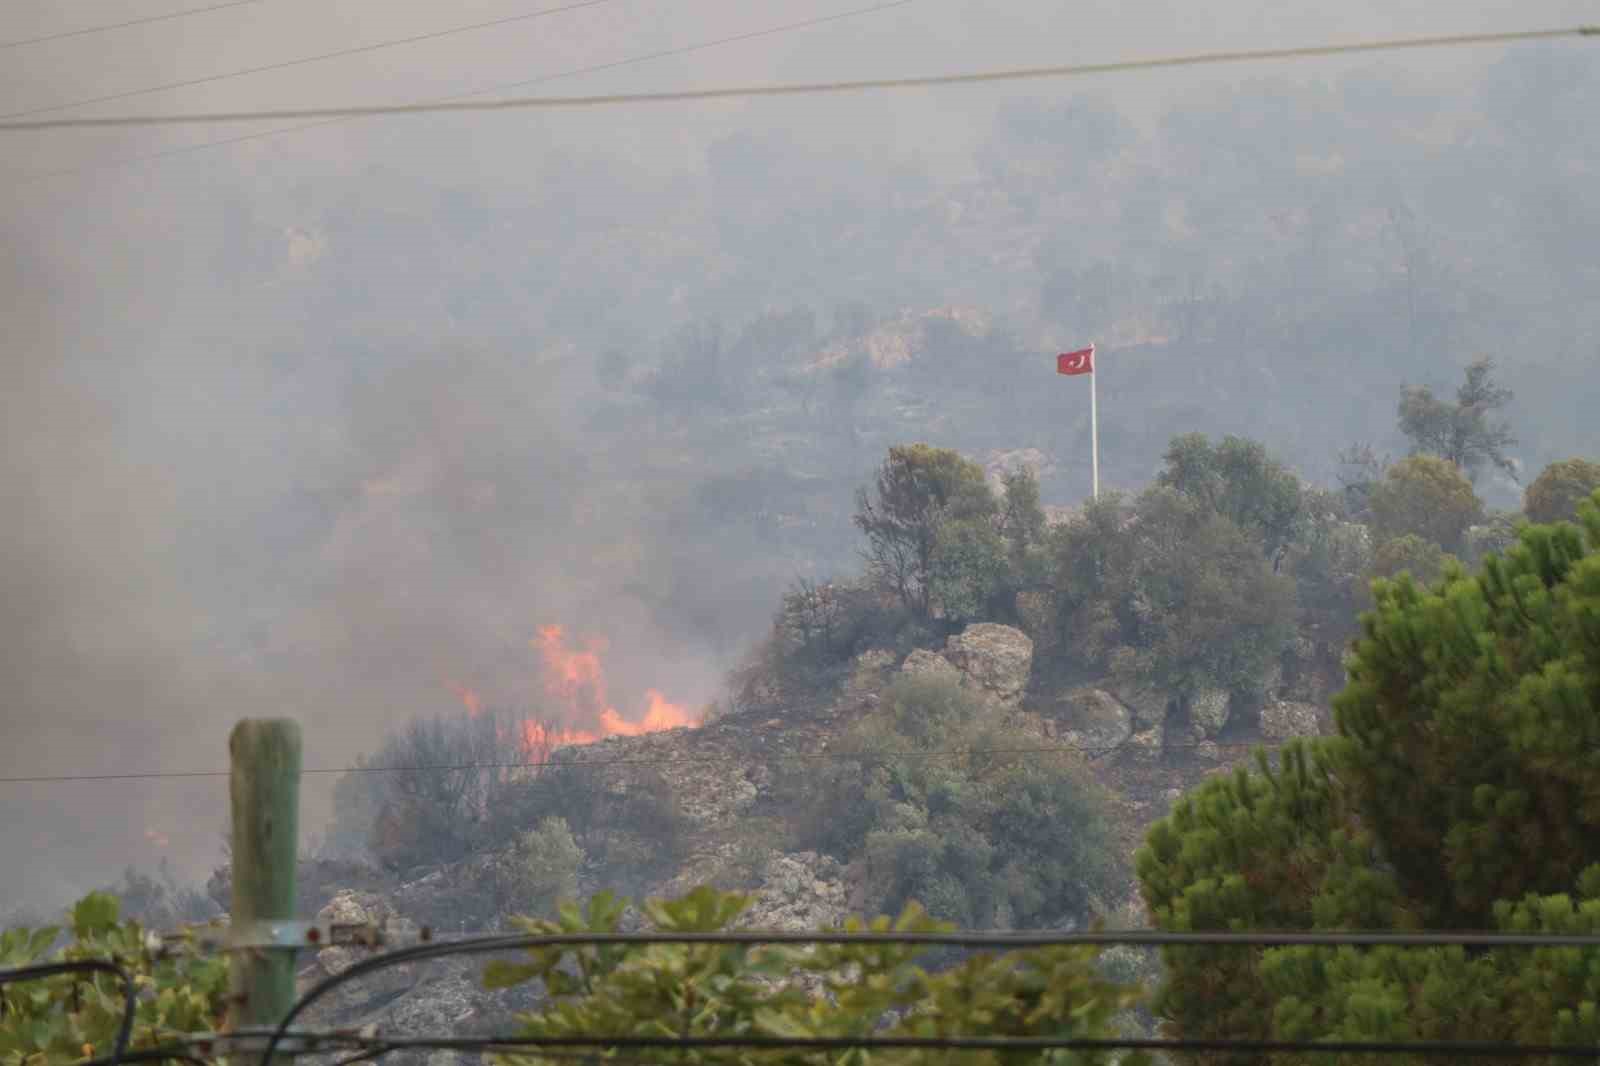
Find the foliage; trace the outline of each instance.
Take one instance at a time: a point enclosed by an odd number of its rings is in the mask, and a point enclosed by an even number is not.
[[[133,920],[120,921],[117,898],[98,891],[83,898],[71,910],[71,942],[51,953],[62,931],[57,928],[12,928],[0,933],[0,967],[11,968],[47,961],[112,960],[134,978],[138,993],[130,1049],[155,1047],[183,1034],[214,1031],[222,1026],[228,991],[227,961],[221,957],[181,954],[157,960],[147,952],[145,927]],[[109,1054],[122,1020],[125,994],[119,978],[105,974],[85,974],[6,984],[0,988],[0,1061],[9,1066],[43,1066],[47,1063],[72,1061]]]
[[[929,601],[938,605],[941,616],[953,622],[967,622],[994,617],[995,604],[1008,573],[1007,543],[993,522],[986,518],[941,521],[936,530],[926,580]]]
[[[1550,463],[1527,488],[1524,495],[1523,510],[1529,520],[1536,523],[1550,523],[1575,519],[1580,502],[1587,498],[1600,487],[1600,463],[1581,458],[1570,458]]]
[[[523,834],[512,851],[509,875],[500,887],[507,900],[507,905],[520,913],[534,914],[551,913],[560,901],[577,898],[579,873],[586,859],[566,822],[558,817],[546,817],[535,828]]]
[[[579,749],[561,749],[543,772],[507,798],[513,824],[549,826],[549,819],[561,819],[585,861],[593,866],[602,880],[619,885],[642,884],[681,861],[687,855],[689,824],[667,779],[655,767],[614,767],[586,765]],[[559,832],[541,840],[541,845],[563,852],[566,846],[555,842]]]
[[[1258,772],[1205,783],[1152,829],[1136,861],[1144,895],[1159,926],[1169,929],[1600,929],[1600,786],[1592,757],[1600,737],[1600,499],[1599,494],[1583,508],[1584,531],[1570,525],[1524,527],[1515,546],[1473,575],[1453,566],[1430,588],[1406,576],[1374,583],[1375,605],[1349,660],[1349,687],[1336,699],[1337,736],[1287,747],[1276,769],[1260,755]],[[1186,949],[1167,952],[1170,976],[1157,1005],[1177,1035],[1270,1038],[1593,1040],[1600,995],[1592,960],[1577,952]]]
[[[1325,648],[1341,651],[1358,632],[1358,613],[1371,603],[1367,591],[1373,556],[1372,535],[1365,525],[1344,518],[1343,498],[1322,492],[1308,491],[1300,528],[1285,557],[1283,570],[1294,580],[1300,611],[1300,633]]]
[[[1511,401],[1512,392],[1495,384],[1492,376],[1494,364],[1488,357],[1480,357],[1467,366],[1454,403],[1437,398],[1428,387],[1403,386],[1398,408],[1400,429],[1412,443],[1413,454],[1429,454],[1446,460],[1474,481],[1482,467],[1488,464],[1514,477],[1517,464],[1506,455],[1506,449],[1517,443],[1505,421],[1491,421],[1491,415]]]
[[[876,475],[873,492],[863,488],[858,494],[854,523],[868,538],[865,553],[871,573],[899,596],[906,609],[927,618],[932,616],[930,577],[933,567],[939,526],[945,522],[992,518],[999,508],[980,467],[951,450],[920,444],[892,447]]]
[[[1048,656],[1061,672],[1092,676],[1113,673],[1128,681],[1185,694],[1207,687],[1239,692],[1252,691],[1281,652],[1293,630],[1294,584],[1262,558],[1261,542],[1193,496],[1159,486],[1138,497],[1131,505],[1112,493],[1086,507],[1083,514],[1053,532],[1053,576],[1057,619]]]
[[[1174,438],[1167,450],[1158,483],[1193,498],[1241,529],[1257,533],[1269,555],[1285,545],[1294,531],[1302,506],[1302,490],[1298,478],[1269,456],[1262,443],[1230,435],[1214,445],[1202,434],[1192,433]]]
[[[1414,455],[1390,466],[1383,480],[1373,487],[1368,498],[1372,529],[1381,541],[1414,533],[1448,552],[1459,553],[1463,550],[1466,530],[1483,517],[1483,506],[1466,477],[1447,460],[1427,455]]]
[[[1441,576],[1449,565],[1460,562],[1433,542],[1413,534],[1404,534],[1380,543],[1373,552],[1368,574],[1372,578],[1393,578],[1404,572],[1420,582],[1431,583]]]
[[[105,890],[118,899],[122,914],[147,926],[162,928],[172,928],[182,925],[203,923],[219,916],[219,908],[201,889],[180,883],[170,860],[164,857],[158,865],[154,876],[141,872],[130,866],[126,868],[120,883]]]
[[[1015,745],[1015,724],[954,683],[926,677],[901,677],[884,691],[879,708],[838,740],[833,750],[860,757],[833,760],[822,770],[810,769],[780,785],[786,800],[799,810],[800,846],[821,849],[858,866],[871,905],[892,911],[917,900],[936,916],[970,927],[1028,927],[1085,915],[1113,889],[1116,872],[1102,794],[1071,754],[1004,754]]]
[[[527,1036],[619,1035],[809,1037],[973,1035],[1111,1037],[1115,1013],[1137,1001],[1137,991],[1104,979],[1096,970],[1094,950],[1076,947],[975,955],[939,973],[918,966],[919,948],[907,945],[731,946],[684,944],[643,947],[587,945],[533,949],[528,963],[492,962],[485,970],[486,986],[501,989],[537,979],[548,996],[548,1005],[518,1017]],[[641,906],[651,931],[706,934],[730,928],[749,905],[750,897],[701,887],[674,901],[648,900]],[[883,1062],[908,1066],[930,1060],[927,1051],[863,1051],[759,1050],[731,1048],[674,1052],[673,1059],[690,1063],[794,1064]],[[534,935],[618,931],[625,909],[624,901],[600,894],[582,911],[569,904],[555,921],[522,921],[523,930]],[[1111,1061],[1106,1052],[1021,1053],[963,1052],[960,1060],[988,1066],[1029,1062],[1092,1063]],[[909,907],[898,920],[849,921],[845,931],[933,932],[950,929]],[[500,1057],[507,1062],[556,1062],[551,1058],[520,1054]],[[1143,1055],[1124,1055],[1117,1060],[1129,1066],[1143,1066]]]

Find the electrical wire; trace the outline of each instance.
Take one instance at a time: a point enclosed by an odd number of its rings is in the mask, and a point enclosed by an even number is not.
[[[111,24],[70,31],[66,31],[32,38],[0,43],[0,50],[39,44],[80,36],[108,32],[145,24],[178,19],[261,2],[261,0],[228,0],[228,2],[218,3],[203,7],[187,9],[160,15],[148,16]]]
[[[674,765],[690,763],[765,763],[799,761],[930,759],[953,757],[1064,754],[1104,755],[1133,749],[1130,744],[1100,746],[1064,744],[1000,748],[945,749],[930,751],[862,752],[808,752],[737,755],[597,759],[550,759],[531,761],[483,762],[402,766],[352,766],[303,768],[301,775],[393,773],[432,773],[482,770],[564,768],[568,769]],[[68,774],[0,777],[0,784],[26,784],[163,779],[214,778],[229,777],[230,770],[210,770],[206,771],[142,772],[72,775]],[[1209,745],[1220,750],[1253,749],[1278,750],[1285,742],[1260,741],[1210,742],[1164,746],[1163,751],[1197,750]]]
[[[1600,35],[1600,25],[1556,29],[1390,39],[1334,45],[1205,53],[1099,63],[1076,64],[900,78],[741,86],[695,90],[560,97],[524,97],[487,101],[450,101],[407,104],[300,108],[165,115],[131,115],[110,117],[0,122],[0,131],[31,131],[73,128],[104,128],[187,125],[238,121],[336,119],[399,115],[566,108],[857,92],[1005,82],[1229,63],[1325,57],[1380,51],[1519,42]]]
[[[1413,933],[1246,933],[1137,931],[1011,934],[867,932],[851,933],[735,932],[701,933],[575,933],[477,937],[452,943],[425,943],[360,961],[310,987],[287,1012],[263,1050],[261,1064],[266,1066],[294,1021],[312,1005],[346,983],[385,968],[454,955],[472,955],[567,946],[645,946],[667,944],[742,946],[770,944],[893,944],[980,948],[1056,947],[1077,945],[1400,946],[1600,947],[1600,935],[1565,934]],[[1600,1054],[1595,1046],[1469,1042],[1175,1041],[1086,1040],[1077,1038],[931,1037],[830,1037],[826,1038],[610,1036],[571,1036],[458,1038],[464,1043],[434,1042],[435,1047],[516,1047],[677,1049],[722,1047],[842,1049],[855,1048],[948,1048],[1002,1050],[1043,1050],[1055,1048],[1134,1048],[1174,1050],[1335,1051],[1382,1053],[1433,1051],[1438,1053],[1572,1056]],[[390,1049],[425,1045],[397,1038],[380,1041]]]
[[[121,967],[112,961],[90,959],[38,964],[0,971],[0,985],[21,981],[40,980],[59,975],[77,973],[110,973],[122,981],[124,992],[124,1009],[114,1042],[111,1055],[104,1060],[105,1066],[116,1066],[120,1063],[134,1061],[127,1055],[136,1010],[136,987],[132,977]]]
[[[577,0],[563,5],[451,28],[248,68],[90,98],[3,114],[0,120],[54,112],[92,104],[109,102],[284,69],[417,43],[567,12],[608,3],[615,0]]]
[[[638,55],[511,82],[496,84],[439,98],[434,102],[443,103],[580,76],[693,53],[712,48],[780,34],[904,6],[917,0],[888,0],[870,6]],[[122,168],[224,146],[342,123],[350,119],[334,118],[252,133],[75,167],[20,174],[15,184],[22,185]]]

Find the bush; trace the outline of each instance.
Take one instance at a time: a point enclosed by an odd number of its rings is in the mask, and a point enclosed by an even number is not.
[[[220,1030],[228,1004],[228,962],[222,955],[180,955],[156,960],[147,953],[144,927],[135,920],[120,921],[117,898],[105,893],[92,893],[77,903],[70,913],[71,942],[51,953],[62,931],[57,928],[9,928],[0,934],[0,968],[20,967],[45,961],[115,960],[140,986],[129,1049],[142,1050],[168,1043],[177,1035]],[[83,974],[0,985],[0,1062],[33,1066],[110,1054],[122,1020],[125,991],[116,977],[105,974]]]
[[[1113,888],[1116,870],[1101,793],[1070,754],[1005,754],[1016,746],[1016,725],[957,685],[932,678],[901,677],[884,691],[880,710],[862,720],[836,744],[834,751],[861,757],[832,760],[825,769],[794,773],[778,785],[781,801],[798,809],[798,846],[820,850],[857,865],[871,906],[896,910],[916,900],[935,915],[971,927],[1023,927],[1085,917]]]
[[[677,944],[645,946],[581,945],[534,949],[526,963],[495,961],[485,969],[485,986],[497,990],[536,980],[543,985],[542,1008],[519,1016],[524,1035],[563,1038],[596,1034],[708,1037],[934,1037],[943,1035],[1110,1038],[1117,1014],[1139,1001],[1134,989],[1108,981],[1097,969],[1094,948],[1073,947],[979,954],[938,973],[920,968],[917,945],[761,946],[747,951],[711,944]],[[647,900],[642,907],[649,929],[665,933],[711,933],[731,928],[750,903],[750,897],[700,887],[678,900]],[[524,932],[537,935],[614,932],[620,929],[626,902],[604,895],[591,899],[586,911],[567,906],[556,921],[521,921]],[[776,1066],[824,1058],[795,1049],[702,1048],[681,1055],[682,1062],[732,1066]],[[846,931],[940,932],[950,928],[910,908],[896,921],[848,922]],[[831,1061],[909,1066],[934,1060],[925,1050],[877,1050],[826,1056]],[[1058,1060],[1095,1066],[1116,1061],[1126,1066],[1146,1066],[1146,1056],[1074,1051]],[[1036,1053],[966,1051],[955,1062],[983,1066],[1035,1060]],[[519,1056],[519,1061],[554,1062],[559,1060]]]
[[[520,838],[509,857],[508,874],[500,887],[505,907],[516,913],[534,915],[553,913],[560,902],[574,900],[578,897],[578,879],[585,857],[566,822],[558,817],[547,817]]]

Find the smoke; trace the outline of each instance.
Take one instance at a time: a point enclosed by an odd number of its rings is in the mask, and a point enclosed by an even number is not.
[[[644,711],[651,688],[692,709],[717,694],[720,674],[768,620],[776,590],[798,570],[849,565],[848,492],[875,458],[819,419],[759,442],[737,420],[686,408],[727,383],[688,377],[671,390],[634,388],[675,358],[670,340],[680,325],[720,313],[730,333],[763,311],[867,301],[875,312],[976,297],[1003,313],[1032,301],[1039,285],[1024,215],[992,259],[962,259],[963,203],[936,194],[973,176],[999,111],[1021,100],[1051,106],[1079,88],[1031,88],[724,104],[701,108],[412,119],[336,125],[80,178],[15,187],[0,213],[0,681],[0,776],[226,769],[226,733],[241,716],[290,715],[303,722],[308,767],[342,766],[414,715],[454,711],[458,684],[493,706],[545,711],[535,633],[544,624],[606,642],[610,697],[624,714]],[[925,0],[889,12],[540,87],[549,92],[627,91],[758,81],[890,76],[1387,35],[1504,29],[1503,5],[1365,1],[1354,6],[1138,3],[967,5]],[[849,7],[717,1],[691,8],[618,2],[508,30],[126,101],[126,111],[420,99],[737,34]],[[284,2],[11,52],[0,67],[0,110],[19,110],[526,11],[508,0],[458,5]],[[217,859],[226,781],[207,778],[0,785],[0,899],[45,906],[166,855],[192,877]],[[230,129],[12,136],[1,171],[47,171],[260,131]],[[1402,81],[1442,95],[1499,55],[1465,52],[1272,71],[1273,77],[1334,78],[1371,69],[1370,94],[1387,101]],[[1221,71],[1084,86],[1146,128],[1176,95],[1256,80],[1256,72]],[[1064,168],[1040,188],[1116,192],[1128,216],[1157,232],[1165,219],[1158,194]],[[0,17],[0,41],[59,30],[62,5],[24,4]],[[1550,256],[1570,261],[1578,211],[1553,196],[1541,224]],[[1521,5],[1518,26],[1575,22],[1589,4],[1552,0]],[[1248,178],[1258,126],[1218,121],[1242,146],[1226,160]],[[307,826],[326,813],[328,777],[307,781]],[[156,11],[127,0],[95,8],[106,22]],[[1053,236],[1069,266],[1085,247],[1071,230]],[[796,459],[792,440],[808,433],[832,449]],[[1250,234],[1226,255],[1245,263],[1267,241]],[[1126,254],[1123,232],[1099,232],[1105,258]],[[993,418],[996,446],[1019,447],[1015,425]],[[1120,431],[1164,441],[1169,425],[1153,423]],[[1538,402],[1573,404],[1583,380]],[[1106,134],[1104,173],[1126,165]]]

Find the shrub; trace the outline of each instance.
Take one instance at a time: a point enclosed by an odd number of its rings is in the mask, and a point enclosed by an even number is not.
[[[860,758],[839,758],[820,771],[811,768],[779,783],[779,795],[798,810],[798,845],[825,851],[846,862],[856,863],[872,906],[895,910],[917,900],[933,914],[970,926],[1030,926],[1086,916],[1111,889],[1116,871],[1101,793],[1070,754],[1006,754],[1016,746],[1016,724],[954,683],[930,678],[900,677],[884,691],[880,710],[860,721],[833,749]]]
[[[9,928],[0,934],[0,968],[19,967],[44,961],[113,960],[133,978],[140,989],[129,1048],[140,1051],[170,1042],[174,1035],[219,1030],[227,1008],[228,964],[224,956],[180,954],[156,960],[146,950],[144,926],[134,920],[120,921],[118,901],[107,893],[91,893],[76,904],[70,913],[70,942],[51,953],[62,932],[57,928]],[[69,974],[42,980],[10,983],[0,988],[0,1062],[32,1066],[110,1054],[123,1017],[124,991],[117,977],[105,974]]]

